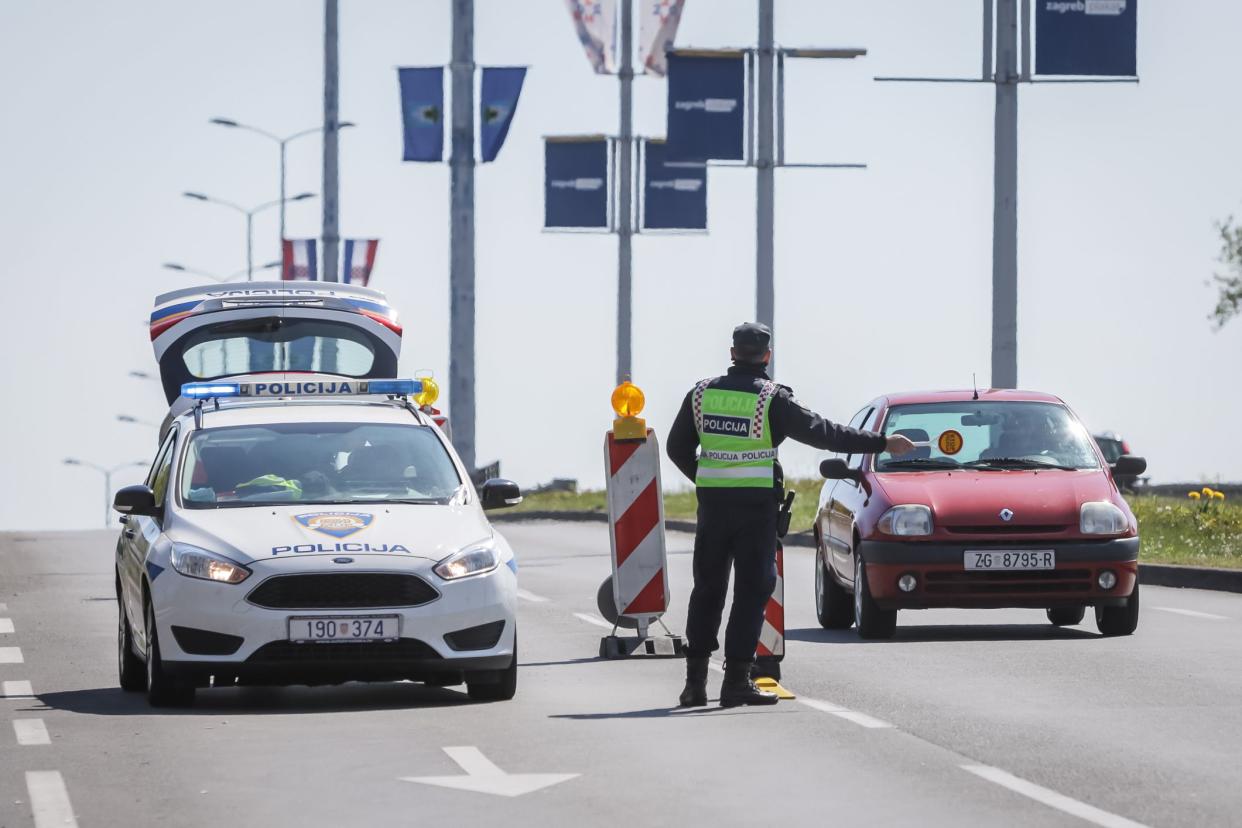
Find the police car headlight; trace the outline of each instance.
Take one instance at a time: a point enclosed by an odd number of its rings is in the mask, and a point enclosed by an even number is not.
[[[886,511],[879,521],[878,528],[885,534],[896,536],[916,536],[931,535],[933,527],[931,510],[927,505],[908,504],[895,506]]]
[[[173,568],[181,574],[189,577],[233,584],[239,583],[250,576],[251,570],[226,558],[196,547],[182,544],[173,544],[171,558]]]
[[[440,561],[434,568],[434,572],[445,580],[453,580],[490,571],[496,568],[500,562],[496,552],[490,545],[483,545],[469,547],[451,555]]]
[[[1124,514],[1118,507],[1108,501],[1084,503],[1080,509],[1080,533],[1087,534],[1114,535],[1124,533],[1128,527],[1128,523]]]

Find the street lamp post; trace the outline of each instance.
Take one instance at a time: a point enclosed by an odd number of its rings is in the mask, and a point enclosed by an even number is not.
[[[111,500],[112,494],[112,475],[117,472],[131,467],[148,465],[145,461],[131,461],[109,468],[75,458],[65,458],[62,462],[66,465],[80,466],[94,469],[104,476],[105,512],[104,523],[105,529],[111,525],[109,520],[112,504]]]
[[[225,118],[211,118],[208,123],[220,126],[248,131],[264,137],[277,143],[279,147],[280,225],[280,238],[282,242],[285,238],[285,214],[284,203],[286,199],[286,148],[288,143],[298,138],[325,131],[326,125],[305,129],[283,137],[262,129]],[[339,128],[356,126],[353,122],[339,122]]]
[[[283,206],[286,201],[300,201],[314,197],[314,193],[304,192],[292,197],[265,202],[250,209],[245,208],[235,203],[214,198],[198,192],[187,192],[182,196],[195,200],[215,204],[229,208],[242,214],[246,220],[246,241],[247,281],[253,281],[253,219],[256,214],[273,206],[280,205],[283,212]]]
[[[158,423],[124,414],[117,414],[116,417],[117,421],[125,423],[137,424],[153,428],[159,428]]]
[[[167,262],[162,264],[163,269],[204,277],[220,283],[227,283],[247,273],[244,268],[226,276],[221,276],[211,272],[185,266],[181,264],[172,262]],[[257,270],[267,270],[282,266],[282,261],[276,260],[264,264],[258,267]]]

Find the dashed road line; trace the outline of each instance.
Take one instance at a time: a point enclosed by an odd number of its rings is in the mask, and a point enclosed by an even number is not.
[[[20,647],[0,647],[0,664],[18,664],[25,663]]]
[[[1220,615],[1193,610],[1182,609],[1171,607],[1156,606],[1151,608],[1161,611],[1183,615],[1191,617],[1213,620],[1229,620],[1227,616]]]
[[[549,602],[548,598],[536,594],[523,589],[519,588],[515,591],[518,597],[527,601],[536,603]]]
[[[892,724],[866,714],[851,710],[832,703],[814,699],[800,698],[800,702],[816,710],[833,715],[868,729],[890,729],[895,728]]]
[[[1050,807],[1105,828],[1147,828],[1142,824],[1116,815],[1015,776],[998,768],[985,765],[960,765],[963,769],[981,778],[999,785]]]
[[[36,828],[76,828],[77,823],[63,778],[58,771],[28,771],[26,775],[26,785]]]
[[[34,696],[32,686],[30,681],[22,680],[12,680],[0,682],[0,698],[14,699],[23,698],[31,698]]]
[[[25,746],[50,745],[50,737],[42,719],[17,719],[12,722],[18,744]]]
[[[610,630],[614,630],[614,626],[600,617],[585,613],[580,613],[574,612],[574,616],[583,621],[596,626]]]
[[[15,632],[13,621],[9,618],[0,618],[0,634],[11,634]]]
[[[6,612],[7,610],[7,604],[5,603],[0,603],[0,612]]]

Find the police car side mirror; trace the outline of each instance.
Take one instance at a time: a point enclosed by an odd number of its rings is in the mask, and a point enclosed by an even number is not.
[[[821,475],[826,479],[861,481],[862,477],[861,470],[850,468],[844,460],[833,458],[823,460],[819,467]]]
[[[1111,468],[1114,475],[1120,474],[1130,476],[1135,476],[1143,474],[1147,468],[1147,461],[1141,457],[1130,455],[1122,455],[1112,464]]]
[[[152,488],[142,484],[137,484],[124,487],[118,490],[114,498],[113,509],[124,515],[133,515],[156,516],[158,509]]]
[[[487,510],[511,507],[520,504],[523,499],[519,486],[512,481],[498,478],[494,478],[486,481],[480,489],[480,497],[483,509]]]

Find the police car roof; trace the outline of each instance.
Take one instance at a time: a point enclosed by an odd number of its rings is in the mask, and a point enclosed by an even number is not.
[[[420,413],[416,415],[403,405],[377,397],[347,399],[302,399],[222,400],[218,410],[210,399],[203,404],[202,429],[232,426],[261,425],[280,423],[346,422],[387,423],[406,425],[428,425],[428,419]],[[192,409],[178,416],[178,420],[193,423],[194,415]]]

